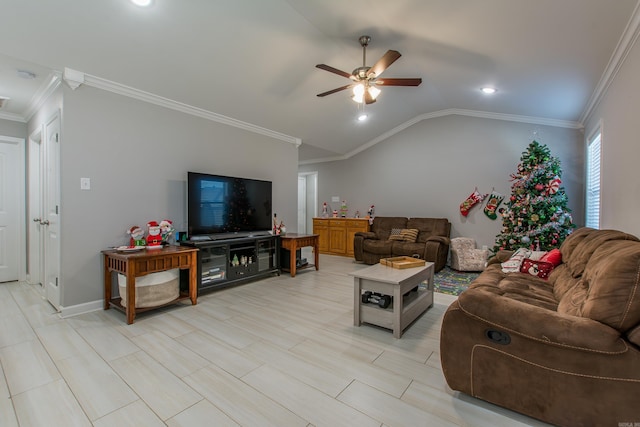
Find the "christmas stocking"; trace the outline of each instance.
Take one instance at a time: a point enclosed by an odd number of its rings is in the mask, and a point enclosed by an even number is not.
[[[483,196],[478,192],[477,187],[465,201],[461,203],[460,208],[460,213],[466,217],[469,213],[472,207],[479,203],[483,200]]]
[[[496,210],[505,197],[496,191],[492,191],[488,198],[487,202],[484,209],[484,212],[486,216],[493,220],[496,220],[497,216]]]

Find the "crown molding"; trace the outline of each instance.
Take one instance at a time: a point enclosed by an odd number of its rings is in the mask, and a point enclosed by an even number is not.
[[[27,109],[23,113],[25,121],[29,121],[42,107],[43,105],[48,99],[57,89],[61,85],[62,79],[62,74],[58,71],[53,71],[49,76],[47,80],[34,95],[31,100]]]
[[[64,77],[66,82],[74,90],[81,85],[89,86],[166,108],[227,125],[290,143],[298,147],[303,143],[300,138],[291,136],[216,113],[163,97],[102,78],[67,68],[65,68]]]
[[[608,63],[602,76],[589,100],[585,109],[580,118],[580,123],[586,123],[600,102],[619,71],[638,38],[640,34],[640,1],[636,6],[626,27]]]
[[[54,71],[48,76],[48,78],[38,89],[31,99],[27,108],[20,114],[0,112],[0,119],[15,121],[24,123],[28,122],[54,92],[58,88],[61,83],[61,73]]]
[[[422,121],[452,115],[458,115],[498,120],[567,128],[579,130],[583,130],[583,125],[579,122],[567,121],[527,116],[479,111],[475,110],[457,109],[446,109],[430,113],[425,113],[414,118],[397,126],[355,149],[343,155],[300,161],[298,165],[303,165],[345,160],[359,153],[368,149],[402,131]]]
[[[26,121],[23,115],[19,114],[12,113],[0,112],[0,119],[19,122],[26,122]]]

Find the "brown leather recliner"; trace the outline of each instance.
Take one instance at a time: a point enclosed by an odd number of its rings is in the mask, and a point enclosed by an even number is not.
[[[415,256],[434,263],[435,273],[445,267],[449,249],[451,223],[445,218],[417,218],[395,217],[375,217],[370,232],[357,232],[354,237],[354,255],[356,260],[368,264],[376,264],[383,258],[398,256]],[[415,242],[389,240],[392,229],[418,229],[418,236]]]
[[[500,263],[508,259],[510,252],[500,252],[468,289],[448,309],[442,322],[440,349],[442,369],[450,388],[556,425],[565,426],[616,426],[640,422],[640,283],[640,241],[634,236],[618,231],[581,228],[569,235],[560,248],[563,262],[553,270],[547,281],[524,273],[503,273]]]

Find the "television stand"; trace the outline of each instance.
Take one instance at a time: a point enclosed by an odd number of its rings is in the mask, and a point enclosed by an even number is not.
[[[192,239],[188,241],[180,242],[181,246],[195,247],[199,249],[197,257],[197,283],[198,293],[214,290],[270,276],[274,274],[280,274],[280,237],[269,234],[263,236],[240,236],[223,239],[206,240]]]
[[[212,240],[210,236],[206,235],[201,235],[197,236],[193,236],[189,239],[192,241],[205,241]]]

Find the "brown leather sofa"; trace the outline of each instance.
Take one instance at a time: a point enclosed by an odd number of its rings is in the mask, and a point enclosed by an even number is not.
[[[354,254],[356,261],[363,262],[367,264],[376,264],[383,258],[398,256],[416,256],[427,261],[434,262],[434,268],[436,272],[445,267],[449,249],[451,223],[445,218],[417,218],[395,217],[375,217],[370,232],[357,232],[354,237]],[[392,229],[415,229],[419,231],[415,242],[393,240],[389,239]]]
[[[640,421],[640,241],[634,236],[618,231],[581,228],[569,235],[560,248],[563,262],[552,271],[547,281],[524,273],[502,273],[500,262],[507,260],[511,253],[501,252],[489,262],[488,267],[448,309],[443,319],[440,348],[442,367],[447,383],[453,389],[556,425],[565,426],[607,426],[632,425]]]

